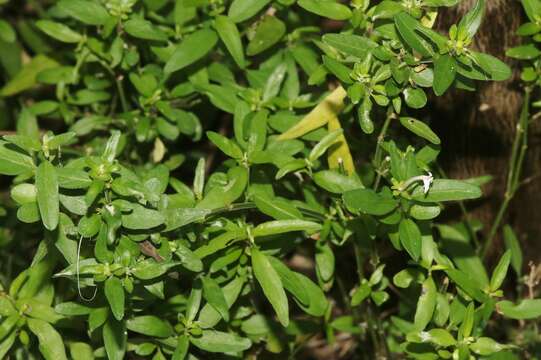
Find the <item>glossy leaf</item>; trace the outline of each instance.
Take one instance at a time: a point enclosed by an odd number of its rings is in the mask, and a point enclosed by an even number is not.
[[[212,330],[203,330],[200,336],[190,338],[190,341],[193,345],[202,350],[214,353],[222,353],[241,352],[251,347],[252,343],[248,338],[243,338],[235,334]]]
[[[298,5],[308,11],[318,15],[324,17],[335,20],[345,20],[349,19],[352,15],[351,10],[346,6],[337,2],[331,0],[331,1],[304,0],[303,0],[299,0]]]
[[[477,186],[464,181],[447,179],[435,179],[432,183],[428,192],[425,194],[422,186],[417,186],[412,193],[412,199],[423,203],[430,202],[455,201],[473,199],[479,198],[482,194],[481,189]]]
[[[165,66],[164,71],[167,73],[171,73],[180,70],[202,58],[204,56],[217,44],[218,37],[214,31],[209,29],[201,29],[189,35],[182,40],[180,44],[176,46],[174,51]]]
[[[240,68],[244,67],[245,63],[244,53],[243,46],[241,40],[241,36],[235,24],[230,17],[220,15],[215,18],[215,27],[218,34],[220,38],[235,61]]]
[[[343,195],[343,199],[347,207],[352,210],[372,215],[384,215],[394,210],[398,205],[395,199],[386,197],[370,189],[356,189],[354,190],[346,191]]]
[[[110,306],[113,315],[119,322],[124,316],[125,301],[124,290],[120,280],[113,276],[105,281],[104,291],[105,289],[105,295]]]
[[[28,318],[27,323],[29,328],[37,337],[39,341],[39,348],[41,353],[46,360],[62,360],[67,358],[62,338],[52,325],[45,321],[40,319]]]
[[[43,161],[36,170],[36,178],[37,200],[40,212],[41,218],[45,227],[49,230],[53,231],[57,227],[59,219],[59,195],[57,174],[54,166],[49,161]]]
[[[422,330],[426,327],[432,318],[433,313],[436,305],[437,291],[436,286],[432,277],[428,277],[423,283],[422,287],[421,294],[418,300],[414,323],[417,329]]]
[[[284,326],[288,326],[289,322],[289,309],[288,302],[282,283],[278,274],[274,269],[266,256],[261,252],[255,248],[252,248],[252,268],[255,276],[263,291],[263,292],[275,311],[280,322]]]
[[[434,93],[438,96],[443,95],[450,86],[451,86],[455,79],[457,70],[456,60],[451,56],[446,54],[438,57],[434,62],[434,78],[433,87]]]

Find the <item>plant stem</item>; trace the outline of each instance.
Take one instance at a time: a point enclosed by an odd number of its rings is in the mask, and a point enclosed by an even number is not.
[[[381,168],[382,158],[381,160],[382,154],[382,146],[391,121],[395,116],[394,112],[390,112],[387,116],[380,132],[378,136],[377,141],[376,149],[373,161],[373,165],[376,170],[377,174],[376,180],[374,184],[374,190],[378,189],[379,184],[382,174],[381,175],[382,170]]]
[[[113,72],[113,75],[115,79],[115,84],[116,84],[119,95],[122,108],[124,112],[128,112],[129,110],[128,102],[127,102],[124,90],[122,84],[122,78],[119,76],[115,76]]]
[[[504,215],[508,207],[511,200],[519,187],[519,181],[527,147],[527,141],[529,121],[529,116],[530,88],[525,88],[525,94],[520,116],[519,121],[516,127],[516,131],[509,163],[504,199],[500,207],[483,248],[482,255],[484,259],[487,256]]]

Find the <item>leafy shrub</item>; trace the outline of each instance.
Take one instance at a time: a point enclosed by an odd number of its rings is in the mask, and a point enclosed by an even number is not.
[[[480,0],[444,35],[432,29],[439,9],[456,5],[460,0],[384,1],[353,0],[350,4],[329,0],[108,0],[26,1],[24,5],[4,0],[0,31],[3,73],[7,81],[1,90],[2,122],[7,129],[0,143],[0,174],[10,176],[10,196],[1,209],[0,357],[53,359],[134,358],[171,359],[302,357],[314,352],[314,339],[323,338],[328,347],[351,341],[343,356],[362,358],[468,359],[473,358],[513,359],[519,354],[532,354],[539,341],[535,322],[522,323],[519,336],[492,322],[504,322],[510,331],[517,323],[512,319],[534,319],[541,315],[541,300],[534,298],[534,276],[523,276],[521,247],[509,225],[502,228],[508,250],[488,269],[483,257],[500,228],[501,217],[518,186],[527,141],[530,95],[538,82],[541,3],[537,0],[523,0],[529,21],[518,32],[534,41],[508,51],[509,56],[528,61],[522,73],[526,94],[511,160],[505,202],[487,238],[482,237],[480,223],[467,216],[467,201],[480,198],[487,177],[458,180],[446,178],[437,162],[441,140],[429,127],[430,113],[425,110],[432,93],[440,97],[452,87],[473,92],[477,82],[508,80],[512,70],[503,62],[470,46],[483,17],[485,2]],[[440,212],[456,206],[465,214],[458,224],[441,219]],[[31,9],[13,28],[14,15]]]

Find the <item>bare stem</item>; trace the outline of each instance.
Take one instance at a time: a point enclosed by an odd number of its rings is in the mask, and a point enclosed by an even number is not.
[[[387,117],[378,136],[377,141],[376,149],[373,161],[373,165],[376,170],[377,174],[376,180],[374,184],[374,189],[377,189],[382,175],[382,146],[391,121],[395,116],[394,112],[389,112]]]
[[[483,258],[486,258],[491,247],[495,236],[499,228],[505,213],[520,184],[520,177],[527,148],[529,117],[529,106],[531,89],[526,88],[524,99],[518,124],[517,124],[515,136],[513,143],[511,155],[509,162],[509,167],[507,176],[506,189],[503,201],[497,214],[489,233],[487,240],[484,245],[482,253]]]

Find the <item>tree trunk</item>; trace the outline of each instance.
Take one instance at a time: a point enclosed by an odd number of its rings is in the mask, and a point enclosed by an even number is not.
[[[435,108],[433,125],[437,132],[442,135],[443,148],[441,156],[441,161],[450,177],[465,178],[489,174],[495,177],[493,181],[484,187],[485,198],[479,202],[470,205],[472,215],[480,219],[484,225],[484,234],[487,234],[499,208],[503,200],[508,163],[513,139],[522,103],[522,90],[520,86],[518,63],[505,58],[505,50],[518,44],[521,40],[514,34],[523,19],[520,1],[514,0],[491,0],[486,2],[486,10],[484,22],[480,28],[473,47],[504,60],[514,69],[514,76],[510,80],[503,82],[488,82],[479,86],[478,92],[474,93],[456,90],[437,100]],[[527,259],[539,260],[541,228],[541,220],[535,208],[541,203],[541,192],[535,190],[539,188],[539,179],[533,178],[530,182],[521,187],[511,205],[502,223],[510,223],[519,235]],[[541,147],[539,142],[540,128],[534,124],[530,129],[529,147],[522,178],[534,176],[541,171]],[[458,22],[465,12],[472,7],[474,0],[466,0],[456,7],[447,10],[440,14],[437,25],[441,31],[445,31],[454,23]],[[502,247],[501,240],[497,238],[491,250]]]

